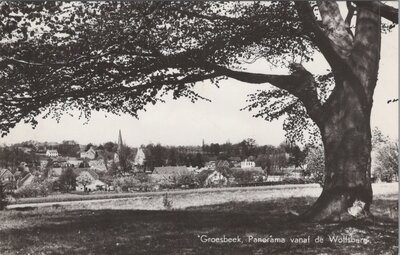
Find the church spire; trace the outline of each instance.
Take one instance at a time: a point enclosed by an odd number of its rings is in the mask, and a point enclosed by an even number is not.
[[[123,144],[121,132],[121,130],[119,130],[118,143],[118,152],[120,152],[122,150]]]

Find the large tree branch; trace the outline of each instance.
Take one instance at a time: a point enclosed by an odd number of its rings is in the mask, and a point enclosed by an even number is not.
[[[334,70],[338,72],[346,72],[347,68],[347,64],[345,60],[341,58],[335,49],[333,45],[331,40],[325,32],[319,25],[314,15],[313,10],[308,2],[302,1],[295,1],[295,4],[298,14],[302,21],[305,30],[311,34],[313,42],[320,50],[329,64],[332,68]]]
[[[352,47],[352,36],[348,31],[348,27],[343,19],[341,14],[337,3],[333,1],[318,1],[318,8],[322,18],[322,22],[323,30],[330,40],[333,47],[340,57],[344,59],[350,54]]]
[[[382,3],[383,2],[377,1],[354,1],[354,2],[358,7],[365,8],[369,10],[374,12],[382,17],[383,17],[392,22],[398,24],[398,18],[399,16],[398,9]]]
[[[215,72],[217,74],[223,75],[246,83],[259,84],[268,83],[274,86],[287,91],[301,100],[305,106],[310,117],[319,125],[324,117],[323,109],[317,95],[314,77],[300,65],[296,65],[291,75],[277,75],[253,73],[242,71],[237,71],[224,67],[208,63],[206,64],[207,68],[212,68]]]

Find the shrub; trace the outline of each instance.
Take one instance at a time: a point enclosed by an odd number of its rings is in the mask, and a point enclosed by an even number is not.
[[[199,184],[195,175],[191,173],[187,173],[189,174],[185,174],[179,175],[176,179],[176,183],[178,187],[183,187],[194,188],[199,186]]]
[[[47,181],[45,181],[41,183],[35,182],[33,182],[28,185],[27,185],[16,190],[15,195],[17,198],[30,197],[36,197],[43,196],[43,197],[48,195],[52,189],[52,183]]]
[[[76,176],[73,171],[72,168],[69,167],[64,170],[63,171],[59,179],[59,182],[60,190],[64,192],[68,192],[74,190],[76,186]]]
[[[118,188],[125,192],[126,192],[136,188],[140,187],[140,183],[137,179],[132,176],[128,176],[130,177],[123,177],[117,178],[113,180],[113,186],[116,187],[120,187]]]
[[[322,146],[319,147],[310,149],[307,156],[306,157],[305,161],[307,166],[304,172],[305,176],[308,176],[317,183],[318,183],[322,186],[324,182],[325,161],[324,150]]]
[[[6,192],[6,188],[2,181],[0,179],[0,210],[4,210],[6,207],[8,203],[7,195]]]
[[[204,170],[202,171],[196,175],[196,178],[200,186],[204,187],[206,183],[205,182],[207,178],[213,171],[214,170]]]
[[[168,193],[165,193],[163,197],[163,205],[167,210],[171,210],[172,208],[172,204],[173,204],[172,200],[168,197]]]

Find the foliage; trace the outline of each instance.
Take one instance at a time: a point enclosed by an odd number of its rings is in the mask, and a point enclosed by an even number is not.
[[[305,159],[306,167],[304,171],[305,176],[309,177],[322,186],[324,182],[325,159],[324,151],[322,146],[310,148],[308,154]]]
[[[321,143],[321,137],[318,128],[308,115],[306,109],[301,101],[287,91],[275,88],[268,90],[260,90],[256,93],[249,95],[247,101],[250,104],[241,110],[255,111],[259,111],[252,116],[265,119],[267,121],[272,121],[281,117],[285,116],[283,127],[286,132],[285,135],[288,140],[293,143],[297,142],[303,144],[311,144],[316,145]],[[318,94],[319,99],[322,103],[326,101],[334,86],[333,73],[329,73],[324,75],[315,76]]]
[[[89,162],[89,160],[85,159],[78,165],[78,168],[86,168],[90,167]]]
[[[8,203],[8,201],[6,191],[6,184],[5,186],[1,180],[0,181],[0,211],[5,209]]]
[[[146,183],[150,181],[150,179],[149,175],[148,175],[144,173],[138,173],[136,174],[135,174],[134,178],[138,180],[141,183]]]
[[[113,181],[113,186],[115,187],[119,187],[123,192],[127,192],[137,188],[138,187],[140,187],[140,181],[132,176],[127,176],[129,177],[123,177],[115,178]]]
[[[279,147],[272,147],[272,146],[267,149],[265,153],[261,154],[259,154],[255,160],[256,166],[258,166],[262,167],[262,169],[268,173],[275,172],[279,170],[288,165],[288,160],[286,156],[285,149],[281,144]]]
[[[93,179],[90,175],[85,173],[84,171],[83,173],[79,175],[76,179],[76,183],[81,184],[84,188],[86,191],[86,186],[90,184],[93,180]]]
[[[15,193],[15,197],[19,198],[30,197],[40,197],[38,196],[44,197],[49,195],[49,194],[52,190],[52,183],[47,181],[40,182],[38,181],[33,181],[33,182],[16,190]]]
[[[113,160],[108,168],[108,174],[111,176],[117,176],[119,173],[118,167],[117,163]]]
[[[69,192],[75,189],[76,185],[76,176],[72,168],[68,167],[65,169],[64,169],[59,179],[60,190],[64,192]]]
[[[390,182],[398,180],[398,176],[399,164],[398,165],[399,157],[399,147],[397,142],[389,142],[381,147],[377,150],[376,159],[376,165],[374,170],[373,168],[373,176],[378,179],[384,182]]]
[[[145,147],[146,161],[146,167],[151,168],[169,165],[170,166],[179,166],[186,165],[184,166],[203,167],[205,160],[203,154],[199,153],[201,147],[181,146],[164,146],[160,144],[155,145],[153,144],[149,144]]]
[[[303,150],[301,149],[296,145],[292,146],[291,146],[285,151],[288,153],[289,153],[288,165],[292,165],[296,168],[300,167],[300,168],[304,165],[306,156],[307,156],[308,152],[308,147],[305,147]]]
[[[36,126],[39,114],[59,120],[63,113],[70,113],[77,108],[83,117],[90,118],[92,111],[104,111],[115,114],[125,113],[137,117],[139,112],[151,103],[163,102],[163,97],[169,95],[176,99],[184,96],[194,101],[204,98],[192,89],[196,82],[209,80],[216,86],[221,79],[229,77],[244,82],[256,84],[269,83],[278,88],[251,95],[248,110],[261,108],[256,116],[271,120],[287,115],[284,126],[288,140],[292,142],[304,142],[307,138],[316,143],[321,131],[325,146],[336,148],[337,143],[328,141],[328,136],[337,134],[340,141],[339,149],[348,148],[358,139],[364,139],[360,151],[355,151],[354,161],[361,162],[368,152],[370,140],[368,130],[374,90],[378,76],[381,35],[381,16],[398,23],[398,10],[379,1],[354,2],[347,4],[348,14],[345,21],[337,2],[317,1],[318,16],[312,3],[303,1],[279,1],[266,3],[254,2],[71,2],[31,4],[25,7],[18,3],[6,2],[1,4],[6,22],[2,28],[10,39],[1,38],[2,52],[0,58],[0,130],[4,136],[21,120]],[[308,72],[302,64],[311,60],[314,50],[320,51],[332,70],[319,77]],[[273,74],[245,72],[246,64],[258,61],[287,69],[287,74]],[[330,182],[335,185],[337,180],[343,185],[360,175],[347,178],[340,166],[333,170],[339,176]],[[364,166],[353,171],[365,174],[369,172],[369,165],[366,161]],[[350,153],[336,154],[339,159],[349,160]],[[329,211],[329,217],[335,213],[316,206],[313,210],[322,212]],[[151,162],[155,165],[165,163],[157,157]],[[351,21],[356,11],[357,18],[353,29]],[[308,126],[312,131],[311,136],[303,133]],[[362,182],[366,188],[370,180],[364,178]],[[36,27],[42,30],[39,35],[32,29]],[[365,196],[371,196],[371,192],[365,192]],[[357,138],[345,140],[348,136]]]
[[[106,142],[103,146],[105,151],[113,153],[117,152],[118,145],[116,143],[110,142]]]
[[[260,171],[254,171],[247,169],[233,169],[227,172],[229,173],[225,175],[230,176],[232,176],[233,177],[235,182],[238,184],[242,185],[243,184],[248,184],[258,182],[260,182],[260,178],[262,181],[262,176],[265,174],[258,172]]]
[[[372,129],[372,137],[371,141],[372,145],[372,149],[374,150],[385,144],[390,142],[390,138],[386,135],[384,135],[382,131],[377,127],[374,127],[373,131]]]
[[[255,140],[251,138],[250,138],[243,140],[240,144],[239,142],[239,146],[241,153],[241,158],[245,159],[254,154],[255,150],[255,149],[257,145]]]
[[[92,147],[94,146],[92,145],[94,144],[90,143],[86,145],[85,150],[86,151],[87,151]]]
[[[127,113],[137,117],[137,111],[142,110],[147,103],[162,102],[162,96],[172,93],[174,98],[185,96],[194,101],[203,98],[192,90],[195,82],[211,78],[216,85],[220,76],[210,68],[215,64],[223,66],[237,67],[244,62],[262,58],[276,65],[281,64],[286,65],[293,60],[293,55],[301,53],[303,60],[309,59],[313,49],[309,41],[301,39],[301,27],[293,3],[285,2],[275,2],[267,4],[254,3],[172,2],[144,2],[138,3],[118,2],[93,2],[55,3],[49,8],[46,3],[24,6],[10,2],[4,5],[7,9],[22,10],[19,19],[38,22],[40,33],[30,32],[36,28],[27,21],[25,27],[15,22],[15,31],[19,29],[29,31],[28,36],[21,36],[13,32],[6,34],[13,39],[3,44],[2,73],[0,79],[3,85],[2,90],[9,94],[1,98],[3,114],[9,121],[0,125],[4,135],[21,120],[37,125],[35,117],[41,113],[48,112],[44,115],[59,119],[61,114],[76,108],[81,111],[81,116],[89,118],[92,110],[103,110],[113,113]],[[46,10],[33,17],[28,14],[37,9]],[[9,12],[7,18],[12,18]]]
[[[59,154],[59,155],[71,157],[76,157],[79,153],[80,149],[79,144],[72,144],[66,141],[63,141],[63,143],[57,146],[57,150]]]
[[[204,187],[206,183],[205,182],[207,178],[213,171],[214,170],[204,170],[202,171],[196,175],[196,178],[199,184],[199,186]]]
[[[133,157],[132,153],[133,153],[131,149],[127,146],[123,145],[122,146],[118,152],[118,161],[117,163],[120,174],[128,173],[132,171],[133,167],[131,161]]]
[[[198,182],[196,176],[192,173],[188,173],[186,174],[182,174],[178,176],[177,177],[175,181],[177,186],[180,187],[193,188],[197,187],[199,183]]]
[[[31,164],[37,164],[39,160],[39,158],[36,154],[36,153],[32,151],[33,152],[27,153],[25,152],[17,146],[5,146],[0,148],[0,167],[5,168],[9,168],[12,172],[16,171],[21,162],[23,162]]]

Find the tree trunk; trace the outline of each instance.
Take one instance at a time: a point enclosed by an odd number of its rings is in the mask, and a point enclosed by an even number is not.
[[[319,126],[325,150],[325,176],[324,185],[322,193],[314,205],[303,216],[306,220],[321,221],[342,221],[354,218],[349,213],[349,208],[353,207],[354,203],[358,204],[360,212],[359,216],[370,216],[369,209],[372,199],[372,191],[370,178],[371,158],[371,141],[370,116],[372,103],[368,103],[364,95],[360,95],[359,90],[355,89],[360,83],[356,84],[350,81],[344,81],[340,86],[330,105],[326,118]]]

